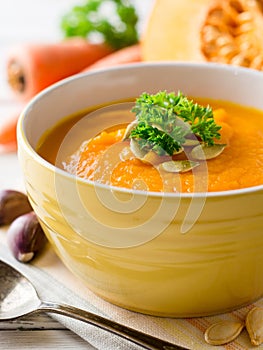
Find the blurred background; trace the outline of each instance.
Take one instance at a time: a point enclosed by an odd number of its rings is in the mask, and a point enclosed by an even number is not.
[[[0,0],[0,119],[2,118],[3,110],[3,103],[11,99],[10,91],[6,83],[6,69],[5,65],[7,52],[10,47],[22,43],[54,42],[63,39],[63,34],[60,25],[62,16],[66,13],[70,11],[73,6],[85,4],[85,0],[9,0]],[[142,30],[145,19],[151,7],[153,0],[130,0],[136,7],[140,18],[139,25],[140,30]]]

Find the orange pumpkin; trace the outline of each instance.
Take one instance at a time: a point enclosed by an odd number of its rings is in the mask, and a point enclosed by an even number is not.
[[[143,35],[142,46],[142,52],[143,60],[148,61],[175,60],[175,61],[216,62],[237,65],[263,70],[263,43],[262,39],[263,23],[263,14],[262,1],[256,0],[155,0],[155,2]]]

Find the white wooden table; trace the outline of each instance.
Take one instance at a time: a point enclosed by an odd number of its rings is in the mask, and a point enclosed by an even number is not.
[[[9,47],[18,43],[55,41],[63,37],[60,30],[59,25],[62,14],[69,10],[74,5],[81,4],[83,0],[0,0],[0,125],[5,118],[13,112],[17,110],[19,105],[13,97],[6,82],[5,61],[6,53]],[[72,332],[64,328],[62,325],[46,315],[42,315],[9,322],[0,322],[0,349],[21,349],[95,349],[86,342]],[[22,178],[17,160],[15,155],[0,156],[0,189],[9,188],[17,188],[21,186]],[[145,18],[153,0],[136,0],[135,2],[142,17]],[[6,164],[10,164],[11,169],[5,169]],[[15,174],[13,177],[9,174]]]

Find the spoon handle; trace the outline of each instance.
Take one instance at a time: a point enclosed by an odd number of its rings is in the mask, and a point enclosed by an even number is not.
[[[59,314],[73,318],[96,326],[115,334],[120,336],[132,342],[145,348],[146,349],[155,350],[159,349],[164,350],[181,350],[185,348],[173,344],[150,335],[145,334],[141,332],[113,321],[92,313],[87,311],[82,310],[72,306],[62,304],[47,302],[42,301],[37,311],[38,312],[42,311],[54,313]]]

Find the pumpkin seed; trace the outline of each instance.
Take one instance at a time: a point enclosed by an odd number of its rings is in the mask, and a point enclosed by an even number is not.
[[[191,170],[200,164],[197,162],[186,160],[179,160],[177,161],[169,161],[161,163],[159,167],[163,170],[167,172],[176,173],[183,173]]]
[[[257,65],[253,64],[253,59],[262,53],[262,46],[257,38],[259,37],[262,30],[262,24],[263,18],[261,2],[256,0],[245,1],[237,0],[226,0],[224,1],[213,1],[208,9],[207,14],[202,27],[201,28],[201,49],[207,61],[214,62],[228,63],[230,64],[254,68],[259,70],[263,70],[262,65]],[[250,52],[257,52],[247,59],[247,53],[242,46],[245,42],[249,42],[254,50]],[[223,39],[226,35],[228,39],[227,44],[229,47],[225,49],[226,45]],[[244,53],[246,53],[246,57],[242,57]]]
[[[243,23],[253,21],[253,17],[251,13],[248,11],[244,11],[246,12],[243,12],[237,15],[237,19],[236,17],[238,23],[243,24]]]
[[[185,139],[185,141],[183,145],[185,147],[191,147],[199,145],[199,141],[196,139]]]
[[[182,148],[178,149],[180,150],[174,150],[173,155],[177,155],[183,153],[184,149]]]
[[[192,157],[195,159],[202,160],[206,160],[214,158],[221,154],[226,146],[226,144],[215,144],[211,146],[206,145],[204,144],[200,144],[192,149],[191,153],[191,157]]]
[[[159,162],[160,156],[158,156],[158,154],[153,151],[149,151],[142,159],[141,157],[141,161],[145,162],[143,163],[157,164]]]
[[[205,340],[208,344],[215,345],[222,345],[232,341],[237,338],[239,334],[240,334],[244,327],[244,325],[242,322],[229,320],[223,320],[213,324],[205,330]]]
[[[249,311],[246,317],[246,327],[252,344],[255,345],[259,345],[263,343],[263,308],[257,307],[255,307]]]
[[[164,131],[162,127],[159,125],[154,123],[151,125],[154,129],[155,128],[161,131]]]
[[[136,120],[135,120],[129,124],[128,125],[126,128],[124,135],[122,139],[122,141],[126,140],[128,139],[130,135],[132,130],[138,125],[138,121]]]
[[[149,151],[142,150],[139,145],[137,141],[135,139],[131,138],[130,143],[130,148],[132,152],[137,158],[141,159],[145,158],[144,157],[148,152]]]

